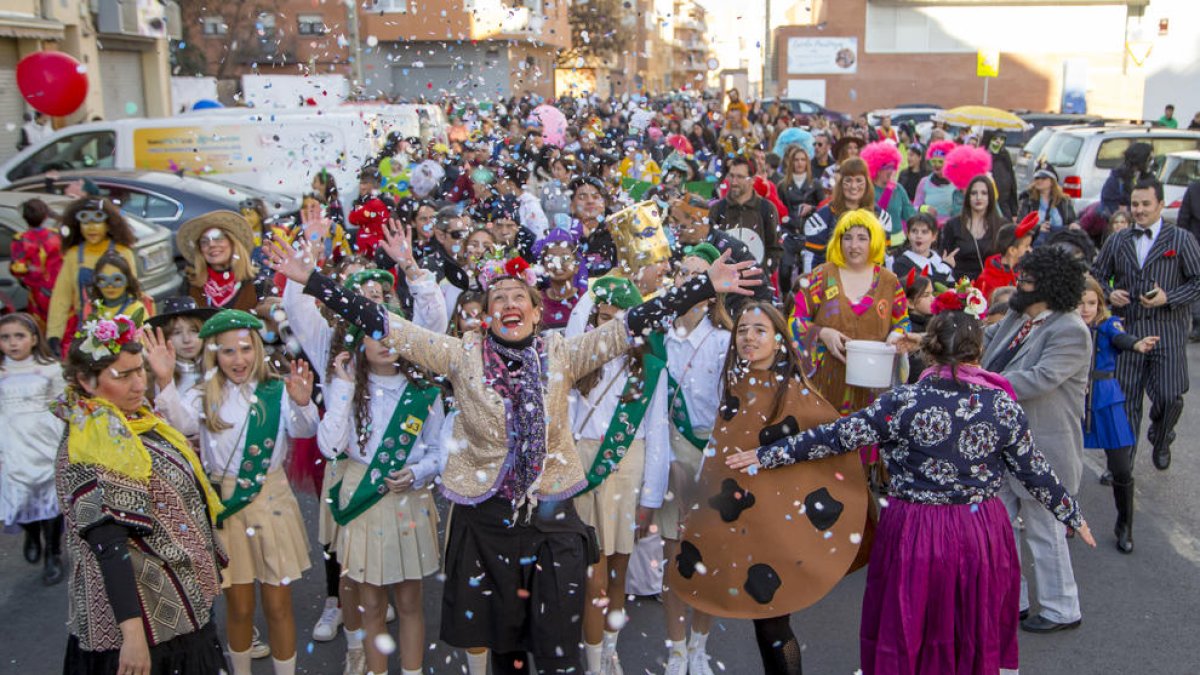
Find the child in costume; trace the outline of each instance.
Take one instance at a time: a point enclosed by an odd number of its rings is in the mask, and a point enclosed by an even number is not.
[[[896,276],[903,280],[914,269],[917,274],[929,277],[935,283],[948,287],[954,285],[953,258],[945,261],[935,249],[939,232],[938,220],[928,213],[917,213],[908,219],[905,224],[906,247],[893,261],[892,269]]]
[[[985,260],[982,272],[973,281],[973,285],[988,299],[997,288],[1016,285],[1016,267],[1022,257],[1031,249],[1037,223],[1037,214],[1029,214],[1018,225],[1008,224],[1001,227],[996,237],[996,250],[1000,251]]]
[[[307,536],[298,504],[283,470],[290,439],[316,435],[319,414],[311,399],[314,375],[301,359],[294,362],[291,373],[283,379],[269,371],[259,330],[263,328],[262,321],[242,310],[222,310],[204,323],[199,336],[205,340],[204,371],[213,373],[201,386],[182,393],[174,384],[175,355],[170,345],[147,333],[148,359],[159,389],[155,403],[175,428],[186,435],[199,434],[204,466],[218,488],[225,507],[218,519],[217,537],[230,559],[222,580],[227,606],[227,630],[233,675],[250,675],[256,585],[260,588],[268,626],[275,675],[292,675],[295,671],[296,635],[290,585],[310,567]]]
[[[63,264],[62,237],[52,228],[43,226],[51,219],[50,209],[39,199],[30,199],[21,205],[22,217],[28,229],[15,235],[12,242],[10,272],[29,292],[29,312],[44,322],[47,320],[52,290]]]
[[[1118,514],[1115,529],[1118,550],[1127,554],[1133,552],[1132,526],[1134,503],[1133,452],[1137,442],[1125,410],[1125,397],[1114,375],[1118,351],[1135,351],[1144,354],[1152,350],[1160,339],[1155,336],[1138,338],[1125,333],[1121,320],[1111,314],[1100,283],[1088,275],[1079,310],[1081,317],[1091,330],[1094,347],[1093,364],[1090,374],[1083,426],[1085,448],[1104,449],[1108,469],[1112,474],[1112,486],[1115,506]]]
[[[55,458],[65,424],[50,411],[52,404],[64,390],[65,384],[61,367],[51,354],[36,320],[29,314],[17,313],[0,317],[0,421],[6,433],[0,436],[0,521],[6,530],[18,524],[25,532],[24,556],[27,562],[35,564],[44,557],[43,583],[50,586],[63,580],[62,555],[63,522],[55,489]]]
[[[100,256],[95,265],[95,273],[87,291],[89,297],[93,298],[89,306],[85,308],[83,319],[112,319],[119,315],[130,317],[140,328],[153,313],[153,299],[142,294],[140,285],[133,270],[122,256],[115,252],[110,251]]]

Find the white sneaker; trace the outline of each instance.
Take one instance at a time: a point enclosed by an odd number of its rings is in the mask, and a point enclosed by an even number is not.
[[[390,602],[387,607],[386,622],[391,623],[395,621],[396,617],[396,613],[393,606]]]
[[[361,647],[357,648],[350,648],[347,650],[343,675],[363,675],[366,671],[366,664],[364,648]]]
[[[337,598],[327,598],[321,615],[313,629],[312,636],[315,641],[322,642],[332,641],[338,634],[338,630],[342,624],[342,612],[339,606]]]
[[[606,647],[602,654],[600,675],[623,675],[623,670],[620,663],[618,655],[615,648],[610,649]]]
[[[688,660],[686,654],[682,654],[672,651],[667,662],[664,675],[686,675],[688,671]]]
[[[256,626],[253,630],[252,642],[249,651],[252,659],[262,659],[270,656],[271,652],[270,647],[262,642]]]
[[[710,656],[705,651],[699,650],[693,650],[688,652],[688,671],[689,675],[714,675],[709,663]]]

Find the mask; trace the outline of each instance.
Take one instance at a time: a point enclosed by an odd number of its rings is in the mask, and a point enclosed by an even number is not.
[[[1009,298],[1009,308],[1019,313],[1023,313],[1029,307],[1037,302],[1041,299],[1037,290],[1029,291],[1019,289]]]

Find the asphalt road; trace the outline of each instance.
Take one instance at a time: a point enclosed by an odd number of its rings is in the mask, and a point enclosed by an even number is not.
[[[1116,552],[1111,527],[1115,517],[1110,491],[1097,483],[1103,460],[1101,453],[1090,453],[1080,498],[1100,545],[1093,551],[1077,541],[1070,544],[1084,613],[1080,629],[1048,636],[1020,635],[1023,674],[1055,673],[1129,675],[1194,675],[1200,672],[1200,647],[1194,642],[1200,632],[1200,490],[1200,412],[1188,406],[1179,427],[1172,468],[1166,473],[1154,470],[1145,443],[1137,458],[1136,552],[1130,556]],[[21,536],[0,537],[0,674],[60,674],[65,641],[66,586],[42,587],[38,568],[26,564],[21,555]],[[802,643],[806,673],[848,675],[858,671],[858,625],[865,575],[861,572],[847,579],[817,605],[793,617],[793,625]],[[313,569],[293,585],[300,641],[297,672],[340,675],[345,642],[312,643],[309,632],[322,607],[324,587],[320,553],[314,546]],[[661,604],[649,598],[629,604],[630,621],[621,636],[619,649],[626,674],[661,673],[666,654]],[[716,673],[760,673],[761,669],[749,621],[718,620],[708,645]],[[427,673],[465,673],[463,655],[436,641],[440,602],[439,582],[430,578],[425,590],[429,645],[424,667]],[[1200,390],[1200,346],[1192,346],[1190,356],[1192,386],[1189,405]],[[255,663],[255,674],[271,674],[270,659]],[[315,513],[315,498],[302,499],[307,514]],[[398,657],[393,657],[391,673],[399,672]],[[311,519],[310,536],[315,543],[315,519]]]

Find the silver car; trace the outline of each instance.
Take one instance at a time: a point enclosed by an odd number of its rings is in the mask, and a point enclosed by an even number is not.
[[[173,237],[169,230],[136,217],[125,215],[135,236],[134,252],[137,262],[137,273],[143,292],[157,299],[177,294],[181,285],[181,278],[173,259]],[[27,227],[20,213],[20,204],[32,198],[41,198],[55,214],[61,214],[72,200],[60,195],[0,191],[0,292],[9,297],[17,310],[24,311],[28,302],[27,292],[10,273],[11,246],[16,234],[25,231]]]
[[[1190,184],[1200,181],[1200,151],[1186,151],[1170,154],[1165,157],[1158,175],[1160,181],[1163,185],[1165,208],[1163,212],[1163,220],[1176,225],[1182,199],[1187,188]]]

